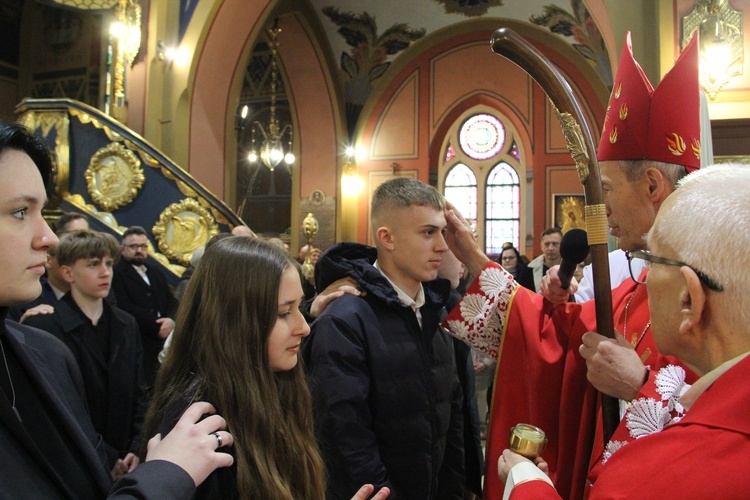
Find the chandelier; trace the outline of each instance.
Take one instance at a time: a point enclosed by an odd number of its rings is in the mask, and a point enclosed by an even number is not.
[[[744,53],[742,28],[743,24],[741,11],[735,11],[727,0],[698,0],[692,12],[683,18],[683,37],[682,44],[683,48],[689,43],[695,31],[699,30],[700,72],[699,77],[701,85],[711,100],[715,99],[721,88],[729,82],[732,77],[742,74],[744,57]]]
[[[252,145],[248,158],[248,162],[255,163],[260,159],[264,165],[272,171],[283,161],[288,165],[292,165],[296,158],[292,151],[293,133],[291,123],[287,124],[282,128],[276,116],[276,94],[278,83],[278,65],[277,61],[278,47],[278,38],[281,30],[276,19],[272,28],[267,29],[271,53],[270,94],[270,118],[268,123],[265,127],[257,120],[252,123],[251,128]],[[248,108],[246,104],[242,109],[240,117],[243,124],[248,112]],[[263,139],[259,149],[256,148],[256,139],[259,135]]]
[[[124,58],[132,65],[140,49],[141,41],[141,8],[136,0],[118,0],[114,12],[115,21],[110,27],[110,32],[114,37],[118,39]]]

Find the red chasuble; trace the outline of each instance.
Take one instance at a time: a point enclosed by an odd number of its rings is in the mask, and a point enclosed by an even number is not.
[[[634,437],[630,427],[637,433],[659,431],[670,419],[638,427],[626,417],[621,423],[605,457],[601,426],[601,415],[597,392],[586,379],[586,364],[578,351],[583,333],[596,330],[594,303],[552,305],[541,296],[521,287],[496,263],[490,262],[450,314],[445,325],[457,337],[499,360],[496,375],[487,444],[485,488],[485,499],[502,499],[503,485],[496,473],[497,461],[502,450],[507,448],[510,428],[519,423],[533,424],[544,430],[549,441],[543,457],[549,464],[550,476],[562,498],[582,498],[590,463],[597,465]],[[658,371],[667,365],[682,366],[675,358],[659,355],[650,332],[646,286],[627,280],[612,292],[615,328],[631,341],[644,364],[650,367],[649,380],[642,390],[644,398],[659,392],[653,389]],[[674,404],[672,394],[663,394],[653,404],[666,408]],[[682,392],[682,385],[677,381],[673,391]],[[688,384],[696,378],[688,369]]]
[[[644,437],[618,451],[604,467],[590,494],[589,499],[676,498],[706,499],[711,498],[750,498],[750,420],[746,417],[750,412],[750,355],[721,376],[701,394],[683,418],[670,424],[661,432]],[[542,481],[529,481],[515,486],[510,500],[559,498],[552,487]]]

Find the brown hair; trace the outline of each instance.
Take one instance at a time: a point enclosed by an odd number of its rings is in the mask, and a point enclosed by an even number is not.
[[[57,234],[65,230],[65,226],[70,222],[80,219],[86,221],[88,224],[88,218],[84,214],[72,212],[65,212],[56,220],[55,220],[51,226],[54,232]]]
[[[234,450],[237,468],[237,486],[240,498],[300,499],[325,497],[325,470],[313,433],[311,397],[303,370],[299,363],[291,371],[274,372],[268,362],[267,347],[268,337],[278,317],[278,296],[282,274],[291,267],[300,268],[284,251],[259,239],[233,236],[218,241],[207,249],[187,287],[176,316],[176,326],[170,350],[157,376],[155,390],[145,423],[144,436],[150,436],[158,432],[165,411],[187,394],[209,401],[227,421],[228,429],[235,438]]]
[[[120,254],[119,249],[120,247],[116,239],[111,234],[89,230],[76,230],[78,231],[67,232],[64,236],[60,238],[60,242],[54,254],[57,259],[59,265],[72,265],[80,259],[100,258],[108,256],[116,262]]]

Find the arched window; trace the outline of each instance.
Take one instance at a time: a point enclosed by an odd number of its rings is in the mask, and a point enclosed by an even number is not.
[[[497,254],[502,252],[502,244],[507,241],[513,242],[517,249],[520,241],[520,184],[518,175],[515,169],[504,161],[494,167],[489,174],[486,185],[486,222],[485,226],[486,244],[486,253]]]
[[[509,121],[494,111],[486,110],[481,106],[466,113],[452,126],[444,140],[444,152],[439,170],[444,195],[471,223],[476,230],[487,254],[500,254],[502,243],[509,241],[517,248],[521,248],[521,236],[525,233],[522,224],[523,204],[520,179],[526,174],[515,130]]]
[[[444,195],[460,212],[472,225],[476,230],[477,208],[477,184],[476,177],[469,167],[458,162],[449,172],[446,179],[445,186]]]

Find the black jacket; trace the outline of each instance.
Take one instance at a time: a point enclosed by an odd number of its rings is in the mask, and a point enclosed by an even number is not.
[[[129,314],[104,302],[109,322],[109,359],[102,359],[97,350],[88,344],[84,334],[85,322],[89,321],[77,307],[68,293],[56,304],[54,314],[33,316],[27,319],[26,324],[47,331],[65,343],[75,356],[81,371],[94,425],[107,445],[107,454],[110,465],[114,465],[114,461],[129,451],[137,453],[140,447],[139,437],[146,409],[145,383],[143,378],[141,338],[134,318]]]
[[[423,284],[427,303],[421,308],[422,328],[411,308],[402,305],[390,283],[372,264],[376,258],[375,248],[352,243],[340,243],[322,255],[316,267],[317,288],[321,290],[337,279],[347,275],[353,277],[367,293],[364,298],[347,295],[334,301],[315,322],[303,348],[303,354],[316,404],[316,426],[320,444],[329,475],[329,497],[349,499],[363,483],[373,483],[376,487],[389,486],[395,499],[461,498],[464,483],[462,401],[451,340],[439,327],[439,318],[451,286],[445,279]]]
[[[121,258],[115,266],[112,284],[118,307],[135,317],[142,337],[143,351],[143,369],[147,384],[152,385],[159,365],[158,360],[158,354],[163,349],[164,340],[159,337],[159,326],[155,321],[161,317],[173,318],[178,304],[170,289],[165,275],[159,270],[146,264],[150,287],[130,263]]]
[[[35,396],[45,403],[48,417],[57,424],[60,434],[66,436],[72,444],[70,452],[78,458],[80,467],[75,470],[76,480],[69,476],[61,477],[56,460],[60,458],[44,456],[32,443],[29,433],[35,431],[19,422],[4,400],[0,408],[0,498],[89,499],[100,499],[107,496],[107,491],[112,488],[107,498],[114,499],[156,498],[167,500],[189,498],[196,489],[193,480],[184,470],[169,462],[157,460],[142,464],[132,473],[125,476],[112,487],[107,466],[101,437],[95,432],[87,414],[85,394],[81,377],[75,358],[64,344],[46,332],[5,320],[6,308],[0,308],[0,335],[5,337],[6,355],[16,357],[35,388]],[[94,494],[73,489],[71,485],[89,482],[97,490]]]

